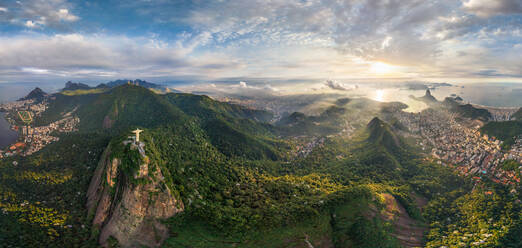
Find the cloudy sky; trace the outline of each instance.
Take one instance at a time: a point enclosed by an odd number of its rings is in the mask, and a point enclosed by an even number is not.
[[[102,82],[119,78],[142,78],[157,82],[180,80],[195,82],[235,79],[261,78],[266,80],[321,81],[329,80],[360,81],[405,81],[420,80],[436,82],[522,82],[522,0],[344,0],[241,0],[191,1],[147,0],[135,1],[113,0],[88,1],[80,0],[0,0],[0,82],[72,81],[93,80]]]

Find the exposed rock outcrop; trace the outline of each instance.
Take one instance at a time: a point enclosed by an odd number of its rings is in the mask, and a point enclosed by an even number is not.
[[[427,89],[425,94],[422,98],[421,96],[420,99],[428,103],[436,103],[438,102],[436,98],[432,95],[429,89]]]
[[[65,87],[61,90],[63,91],[67,91],[82,90],[86,90],[91,89],[91,87],[85,84],[81,83],[74,83],[70,81],[68,81],[65,85]]]
[[[124,247],[139,247],[143,246],[158,247],[168,237],[168,229],[159,221],[170,217],[184,210],[184,205],[180,200],[175,198],[165,183],[161,168],[154,163],[150,162],[144,151],[144,144],[127,141],[116,145],[127,146],[127,152],[133,152],[140,157],[140,164],[130,166],[135,170],[129,170],[129,165],[122,162],[128,163],[136,160],[124,160],[112,153],[111,144],[104,152],[89,186],[87,206],[90,215],[93,219],[92,223],[94,228],[99,230],[99,243],[103,246],[107,246],[107,242],[110,237],[117,239],[119,244]]]
[[[363,213],[364,216],[369,219],[377,217],[384,221],[389,222],[394,226],[392,234],[395,237],[402,247],[410,248],[419,247],[424,247],[424,234],[428,229],[425,224],[419,220],[414,219],[409,215],[404,206],[399,203],[395,197],[388,193],[381,193],[380,195],[384,201],[384,209],[380,210],[373,205],[370,205],[368,210]],[[415,201],[417,206],[421,209],[427,204],[427,200],[419,196],[415,195]]]

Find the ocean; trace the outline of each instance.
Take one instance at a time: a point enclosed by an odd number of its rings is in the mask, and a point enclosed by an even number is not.
[[[27,95],[31,91],[35,88],[38,87],[48,93],[53,93],[58,91],[59,89],[64,87],[64,83],[59,85],[54,83],[0,83],[0,103],[10,102],[11,101],[15,101]]]
[[[476,84],[469,84],[446,86],[440,86],[430,90],[432,95],[440,101],[442,101],[447,97],[454,96],[460,96],[464,103],[469,103],[495,107],[522,107],[522,84],[508,83],[478,83]],[[411,98],[411,96],[418,97],[424,96],[426,89],[412,89],[405,87],[395,87],[384,84],[380,85],[360,86],[358,89],[347,92],[348,97],[353,96],[364,96],[377,101],[386,102],[391,102],[398,101],[406,104],[410,107],[405,111],[417,112],[427,108],[427,105],[420,101]]]
[[[17,139],[18,137],[18,133],[10,129],[10,125],[4,117],[5,113],[4,112],[0,112],[0,149],[3,149],[10,144],[14,143]]]
[[[441,86],[431,90],[432,95],[440,101],[449,96],[458,96],[462,97],[464,102],[496,107],[522,107],[522,84],[512,83],[476,83],[474,84],[467,84],[447,86]],[[425,90],[419,89],[410,89],[403,87],[398,87],[384,83],[379,86],[373,85],[365,86],[364,84],[360,84],[358,89],[346,93],[348,97],[353,96],[364,96],[376,100],[385,102],[398,101],[405,103],[410,106],[409,111],[419,111],[427,107],[424,103],[412,99],[410,96],[419,97],[425,95]],[[48,93],[53,93],[58,91],[65,86],[63,83],[0,83],[0,103],[14,101],[26,95],[37,86]]]

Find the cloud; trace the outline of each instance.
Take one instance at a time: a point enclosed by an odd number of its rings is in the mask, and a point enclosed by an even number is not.
[[[490,18],[478,17],[476,13],[486,1],[469,0],[463,3],[459,1],[391,0],[324,1],[272,0],[269,5],[264,1],[248,1],[230,0],[195,7],[183,21],[198,30],[203,30],[211,34],[212,38],[209,44],[222,48],[239,48],[235,55],[247,61],[250,69],[260,64],[281,70],[286,69],[285,74],[296,71],[307,76],[312,73],[331,78],[340,78],[339,74],[351,75],[349,68],[361,67],[353,72],[360,77],[367,76],[368,69],[360,66],[360,61],[374,62],[378,61],[406,68],[410,77],[434,77],[457,76],[474,75],[472,67],[513,67],[505,62],[494,59],[499,64],[493,65],[483,58],[487,53],[493,59],[513,52],[518,38],[495,30],[520,30],[520,23],[500,17]],[[496,14],[518,12],[518,0],[493,1],[485,5]],[[323,59],[321,54],[312,54],[312,50],[323,51],[333,49],[339,51],[338,55],[330,54],[331,60]],[[467,47],[483,49],[482,55],[470,54],[463,56]],[[313,58],[322,70],[310,66],[313,62],[301,62],[304,58]],[[273,46],[279,47],[281,52],[273,58],[269,56]],[[285,50],[300,50],[297,57],[288,56],[291,52]],[[258,72],[255,76],[275,71],[265,69]],[[337,75],[332,77],[327,76],[329,72]]]
[[[36,74],[48,74],[50,73],[49,70],[45,69],[33,68],[27,67],[23,67],[25,68],[21,68],[22,71]]]
[[[111,1],[107,3],[82,3],[64,0],[28,0],[18,3],[11,1],[0,5],[7,11],[0,10],[0,25],[13,25],[18,30],[0,38],[0,74],[13,77],[30,73],[19,68],[35,68],[49,70],[47,75],[104,76],[126,75],[132,77],[154,76],[163,77],[179,76],[203,79],[230,78],[240,79],[261,78],[278,78],[312,80],[331,89],[342,90],[346,87],[334,80],[329,87],[322,84],[325,78],[356,82],[361,78],[377,79],[388,77],[403,80],[423,80],[427,78],[462,77],[478,77],[480,71],[495,70],[495,75],[520,75],[522,60],[519,55],[522,28],[516,16],[506,15],[520,13],[518,0],[469,0],[457,1],[393,0],[284,0],[170,1],[166,0],[148,1]],[[371,70],[371,65],[377,62],[389,64],[392,69],[385,75]],[[248,81],[243,88],[259,87]],[[84,35],[98,29],[98,34]],[[233,84],[239,89],[238,79]],[[102,10],[107,13],[89,13]]]
[[[465,2],[463,2],[463,8],[467,11],[478,16],[483,17],[488,17],[497,15],[508,14],[522,14],[522,2],[519,0],[468,0]]]
[[[248,83],[245,81],[228,81],[224,82],[222,81],[220,82],[207,83],[190,85],[185,85],[175,88],[178,90],[185,92],[191,92],[211,94],[217,96],[225,96],[236,95],[256,97],[265,96],[272,96],[280,93],[282,91],[278,88],[274,87],[270,84],[266,82],[256,82]]]
[[[36,24],[32,21],[28,20],[27,22],[26,20],[25,26],[31,28],[37,27],[36,26]]]
[[[28,77],[35,74],[53,75],[59,77],[116,77],[120,76],[147,77],[165,77],[195,75],[226,76],[222,71],[230,71],[237,67],[239,62],[222,54],[210,53],[201,53],[196,56],[191,54],[193,50],[183,45],[183,41],[166,44],[145,38],[118,36],[105,36],[99,35],[87,36],[76,34],[52,35],[0,37],[0,75],[6,75],[13,79]]]
[[[231,0],[196,7],[184,21],[198,30],[204,30],[212,34],[213,42],[227,46],[263,46],[263,44],[280,44],[284,46],[313,46],[332,47],[338,49],[342,53],[355,55],[364,59],[382,61],[395,64],[410,65],[427,64],[432,63],[440,53],[438,42],[431,33],[434,27],[439,21],[439,17],[450,15],[451,9],[459,7],[458,3],[434,2],[419,0],[406,1],[394,0],[351,1],[329,1],[272,0],[269,5],[264,1],[257,0],[249,1]]]
[[[0,12],[5,12],[5,15],[0,16],[0,23],[16,24],[30,28],[39,27],[47,27],[59,30],[65,30],[69,29],[69,23],[76,22],[81,18],[71,12],[72,4],[64,0],[54,0],[50,1],[40,0],[28,0],[26,1],[7,2],[7,7],[0,7]]]
[[[76,21],[80,18],[79,17],[74,15],[70,13],[68,9],[59,9],[58,12],[54,13],[57,17],[60,20],[72,22]]]
[[[345,84],[337,82],[338,81],[331,80],[327,80],[325,83],[326,86],[330,88],[335,90],[348,91],[352,90],[356,88],[356,86],[351,87],[347,87]]]

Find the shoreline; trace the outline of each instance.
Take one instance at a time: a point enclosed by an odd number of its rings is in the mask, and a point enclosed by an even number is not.
[[[2,135],[6,132],[5,131],[11,132],[12,135],[6,134],[5,135],[5,136],[1,136],[0,145],[0,149],[4,149],[17,141],[19,137],[19,133],[11,128],[11,124],[5,117],[5,113],[7,112],[1,112],[0,110],[0,122],[4,122],[8,125],[2,130],[0,130],[1,133],[2,131]]]
[[[519,110],[522,106],[516,107],[503,107],[491,106],[483,105],[469,102],[471,103],[468,103],[475,107],[480,108],[488,109],[501,110],[512,110],[516,111]]]

